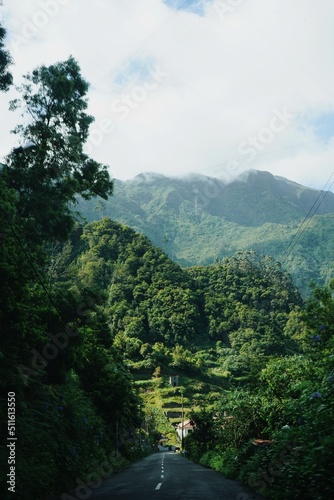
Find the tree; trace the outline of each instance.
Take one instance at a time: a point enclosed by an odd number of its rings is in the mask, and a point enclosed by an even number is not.
[[[0,91],[7,91],[12,83],[12,74],[8,71],[8,67],[11,62],[11,58],[9,54],[5,49],[3,41],[5,37],[6,33],[5,29],[3,27],[0,22]],[[0,4],[1,6],[1,1]]]
[[[28,125],[18,125],[13,132],[21,137],[23,141],[30,141],[34,147],[27,149],[21,149],[21,155],[16,148],[9,156],[4,171],[8,185],[18,192],[18,209],[20,217],[27,223],[29,237],[57,240],[66,238],[73,224],[73,217],[68,203],[76,203],[76,195],[80,194],[86,200],[94,196],[99,196],[105,199],[112,194],[113,184],[106,165],[101,164],[88,157],[82,150],[89,133],[89,127],[94,119],[86,113],[87,105],[86,96],[89,86],[82,76],[77,62],[71,56],[68,60],[47,67],[43,66],[24,76],[25,82],[18,90],[22,97],[11,102],[11,110],[21,108],[23,117],[29,117]]]
[[[305,309],[304,318],[310,330],[312,346],[315,344],[332,346],[334,335],[334,280],[331,280],[328,284],[323,287],[317,286],[312,288],[312,296],[307,299]]]

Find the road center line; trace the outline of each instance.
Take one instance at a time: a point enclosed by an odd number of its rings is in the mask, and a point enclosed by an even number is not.
[[[158,483],[158,484],[155,489],[155,490],[159,490],[161,487],[162,483]]]

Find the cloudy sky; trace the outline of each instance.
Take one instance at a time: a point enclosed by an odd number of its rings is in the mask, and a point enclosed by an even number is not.
[[[87,150],[96,160],[109,164],[113,177],[126,180],[141,172],[157,172],[167,175],[179,175],[196,172],[229,180],[248,169],[266,170],[311,187],[328,188],[334,179],[330,177],[334,169],[334,2],[329,0],[95,0],[5,0],[0,8],[2,21],[8,32],[7,45],[14,59],[13,74],[18,84],[22,75],[42,64],[48,65],[74,55],[85,78],[90,82],[89,111],[95,118]],[[15,90],[0,96],[0,111],[2,119],[0,134],[0,160],[18,140],[9,132],[21,119],[8,111],[8,100],[16,96]]]

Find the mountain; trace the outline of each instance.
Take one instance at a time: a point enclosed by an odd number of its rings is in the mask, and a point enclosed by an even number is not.
[[[303,296],[307,296],[310,279],[322,285],[333,275],[332,242],[334,234],[334,193],[309,188],[267,172],[253,170],[244,173],[228,185],[216,178],[195,174],[182,178],[171,178],[152,173],[141,174],[128,181],[115,181],[115,194],[107,201],[79,201],[78,209],[89,222],[105,216],[126,224],[149,237],[154,244],[162,249],[176,262],[184,267],[209,264],[243,250],[254,250],[260,254],[268,254],[279,260],[290,273]]]

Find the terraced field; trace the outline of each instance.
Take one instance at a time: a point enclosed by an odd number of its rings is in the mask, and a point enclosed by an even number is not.
[[[152,375],[152,371],[145,370],[135,371],[133,375],[136,384],[139,388],[140,395],[143,401],[144,408],[147,422],[154,418],[160,432],[162,436],[166,436],[168,445],[179,445],[179,439],[176,432],[176,427],[182,420],[182,415],[184,420],[189,419],[193,411],[198,411],[201,407],[210,410],[214,402],[220,399],[226,391],[218,386],[203,382],[190,377],[186,374],[179,374],[179,385],[175,387],[170,384],[170,369],[166,368],[165,370],[162,369],[158,377]],[[149,423],[147,430],[149,433]]]

